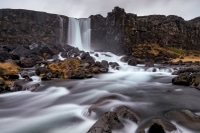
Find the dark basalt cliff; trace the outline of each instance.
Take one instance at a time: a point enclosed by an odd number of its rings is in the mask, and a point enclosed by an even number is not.
[[[43,12],[32,11],[28,10],[14,9],[0,9],[0,45],[11,44],[21,44],[30,45],[31,43],[46,44],[50,44],[61,43],[66,42],[68,21],[68,17],[58,15],[54,14],[50,14]],[[61,33],[64,35],[61,40],[60,36],[62,36]],[[63,24],[61,24],[61,21],[63,21]],[[63,27],[63,31],[61,31],[62,29]]]
[[[103,50],[111,51],[117,53],[122,53],[131,54],[135,46],[139,44],[157,44],[162,47],[174,47],[183,49],[188,50],[200,50],[200,18],[196,18],[190,21],[186,21],[182,18],[177,16],[172,15],[168,16],[161,15],[139,16],[135,14],[126,13],[124,10],[118,7],[115,7],[112,12],[108,13],[107,17],[105,18],[100,15],[95,15],[91,16],[92,21],[92,46],[98,50]]]
[[[135,47],[142,44],[156,44],[162,47],[174,47],[183,49],[188,50],[200,50],[200,18],[196,18],[190,21],[186,21],[182,18],[177,16],[169,15],[171,16],[156,15],[144,16],[137,16],[136,14],[126,13],[123,8],[115,7],[112,12],[108,13],[107,18],[100,15],[94,15],[90,16],[91,20],[91,47],[96,50],[101,51],[110,51],[119,54],[123,54],[132,55]],[[0,45],[13,44],[30,44],[34,43],[41,44],[67,44],[68,17],[54,14],[50,14],[42,12],[31,11],[27,10],[7,9],[0,9]]]

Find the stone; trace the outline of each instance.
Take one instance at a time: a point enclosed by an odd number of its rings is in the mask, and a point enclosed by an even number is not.
[[[136,133],[145,133],[145,129],[148,129],[148,133],[167,133],[164,131],[171,132],[175,132],[177,129],[175,125],[168,121],[162,118],[157,117],[156,119],[156,117],[151,119],[150,119],[146,121],[139,125],[139,126],[136,131]]]
[[[109,62],[109,66],[111,66],[111,68],[118,70],[120,69],[120,67],[118,63],[116,62]]]
[[[20,58],[20,66],[25,68],[34,67],[32,66],[36,65],[36,61],[31,58],[27,58],[24,57]]]
[[[32,53],[30,50],[22,46],[17,46],[11,53],[11,54],[14,60],[15,59],[20,59],[20,57],[29,57]]]
[[[189,86],[190,84],[189,78],[190,74],[191,73],[186,72],[184,73],[179,74],[176,78],[175,76],[172,80],[172,83],[176,85],[182,85]]]
[[[123,128],[124,126],[118,118],[116,113],[114,112],[109,112],[105,113],[102,117],[103,118],[98,119],[96,123],[91,127],[87,133],[112,133],[112,130],[118,130]]]
[[[136,66],[137,64],[137,60],[134,58],[132,58],[128,60],[128,65],[132,66]]]
[[[10,54],[6,51],[1,51],[0,49],[0,62],[4,62],[9,59],[11,59],[11,58]]]
[[[134,109],[128,108],[130,107],[124,106],[123,105],[118,107],[115,109],[115,113],[116,112],[118,117],[124,118],[132,121],[136,123],[139,123],[140,122],[140,118],[139,117],[133,110]]]
[[[164,115],[169,119],[172,120],[185,127],[193,130],[198,131],[200,130],[200,116],[195,114],[189,110],[173,110],[168,112]]]

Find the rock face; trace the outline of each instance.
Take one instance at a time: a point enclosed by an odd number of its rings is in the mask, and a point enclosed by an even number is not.
[[[91,47],[96,50],[101,51],[110,51],[116,54],[120,54],[133,55],[137,50],[137,45],[156,44],[162,47],[172,47],[179,48],[187,50],[189,49],[200,50],[200,19],[198,18],[189,21],[185,21],[183,18],[176,16],[171,15],[169,16],[160,15],[140,16],[135,15],[137,14],[126,13],[123,8],[115,7],[112,11],[108,13],[107,18],[100,15],[94,15],[90,16],[91,20]],[[42,12],[31,11],[27,10],[7,9],[0,9],[0,27],[1,25],[0,34],[1,36],[0,41],[0,45],[10,44],[14,45],[21,44],[29,45],[36,44],[40,45],[49,44],[47,45],[56,44],[67,44],[68,17],[54,14],[50,14]],[[148,55],[149,58],[152,55]]]
[[[189,49],[200,49],[200,19],[198,18],[189,21],[185,21],[183,18],[176,16],[171,15],[169,16],[160,15],[140,16],[134,15],[136,14],[125,13],[124,9],[118,8],[120,7],[115,7],[112,12],[108,13],[107,17],[105,18],[100,15],[91,16],[92,28],[92,46],[98,50],[102,50],[111,51],[115,53],[121,53],[132,54],[134,51],[134,47],[140,44],[157,44],[163,47],[173,47],[180,48],[188,50]]]
[[[0,41],[0,45],[11,44],[24,44],[29,45],[33,43],[36,43],[41,45],[44,44],[49,44],[62,43],[66,42],[67,29],[68,21],[68,17],[58,15],[54,14],[50,14],[42,12],[31,11],[27,10],[9,9],[0,9],[0,27],[1,25],[0,34],[1,36]],[[60,36],[61,33],[64,34],[61,41]],[[61,23],[61,18],[63,22],[63,26]],[[63,27],[63,31],[61,31],[62,25]]]

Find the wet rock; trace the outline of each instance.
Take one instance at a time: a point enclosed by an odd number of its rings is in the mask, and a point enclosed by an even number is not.
[[[43,47],[42,47],[40,51],[42,56],[46,59],[48,58],[52,59],[54,55],[60,54],[58,53],[60,52],[56,49],[50,46],[45,46]]]
[[[12,59],[17,60],[21,59],[19,58],[22,57],[29,57],[32,53],[30,50],[22,46],[18,46],[11,52],[12,58]]]
[[[80,79],[93,77],[92,76],[93,73],[98,73],[103,72],[102,69],[94,64],[90,65],[92,64],[88,63],[87,66],[84,66],[84,62],[81,60],[77,58],[68,58],[64,60],[59,62],[52,62],[48,64],[47,65],[47,69],[49,69],[52,76],[52,78],[56,78],[69,79],[69,78],[74,79]],[[40,73],[40,69],[38,69],[37,71],[38,75]]]
[[[151,62],[147,62],[145,63],[145,67],[154,67],[154,65],[153,61]]]
[[[186,72],[184,73],[182,73],[178,75],[178,76],[173,78],[172,81],[173,84],[176,85],[183,85],[187,86],[190,85],[189,76],[190,78],[190,73]]]
[[[124,62],[128,62],[128,61],[130,57],[128,56],[124,56],[120,58],[120,61]]]
[[[165,133],[165,132],[162,126],[158,124],[155,123],[149,128],[148,133]]]
[[[21,67],[27,68],[32,67],[35,65],[36,65],[36,61],[31,58],[29,58],[21,57],[20,59],[20,63]]]
[[[109,62],[109,64],[111,67],[112,68],[118,70],[120,69],[120,67],[118,63],[116,62]]]
[[[23,70],[19,72],[21,73],[20,74],[24,81],[32,81],[31,77],[30,76],[28,71]]]
[[[6,75],[5,77],[3,76],[5,80],[6,78],[10,80],[14,80],[19,79],[19,75],[15,74],[11,75]]]
[[[148,133],[167,133],[164,131],[171,132],[175,131],[177,130],[176,126],[171,123],[168,121],[162,118],[152,118],[154,119],[150,119],[140,124],[137,130],[136,129],[136,133],[145,133],[145,129],[148,129],[149,127]]]
[[[108,61],[104,60],[102,60],[101,63],[103,67],[103,68],[108,69],[109,68],[109,64]]]
[[[35,84],[33,84],[23,87],[26,89],[24,90],[34,91],[41,85],[38,83]]]
[[[89,130],[87,133],[112,133],[112,130],[118,130],[123,128],[124,127],[123,125],[118,118],[116,113],[114,112],[108,112],[106,113],[98,120],[97,121]]]
[[[4,62],[9,59],[11,59],[11,58],[10,54],[6,51],[1,51],[0,49],[0,62]]]
[[[198,66],[189,66],[191,67],[182,68],[174,72],[173,75],[178,75],[182,73],[188,72],[191,73],[200,72],[200,67]]]
[[[128,60],[128,65],[132,66],[136,66],[137,64],[137,59],[136,58],[132,58]]]
[[[93,64],[95,63],[95,59],[94,61],[93,56],[92,58],[88,52],[83,52],[80,56],[81,60],[83,60],[83,61],[88,63]]]
[[[36,75],[40,76],[42,81],[51,80],[53,78],[55,78],[51,72],[50,69],[49,69],[46,67],[40,67],[36,68],[36,69],[35,73],[36,71]]]
[[[124,106],[120,106],[116,108],[115,111],[117,114],[117,116],[123,118],[128,119],[136,123],[138,123],[140,120],[139,116],[131,109],[128,107]]]
[[[191,83],[189,83],[191,87],[197,87],[200,83],[200,72],[196,73],[190,74],[189,81]]]
[[[40,67],[36,68],[36,75],[41,76],[41,75],[45,75],[45,74],[50,72],[50,70],[46,67]]]
[[[38,47],[40,46],[36,43],[31,43],[33,44],[29,45],[29,49],[31,50],[40,48]]]
[[[170,111],[165,114],[168,119],[172,120],[185,127],[189,128],[193,130],[200,131],[200,116],[199,116],[188,110],[172,110],[174,111]]]
[[[22,84],[18,82],[14,82],[14,83],[11,88],[12,91],[21,91],[23,89],[23,85]]]
[[[110,103],[112,100],[124,100],[123,97],[121,97],[117,95],[110,95],[102,97],[101,97],[94,102],[92,104],[87,110],[85,114],[84,112],[85,116],[90,117],[92,114],[93,111],[97,117],[100,116],[101,116],[106,112],[110,110],[104,109],[101,107],[103,106]]]

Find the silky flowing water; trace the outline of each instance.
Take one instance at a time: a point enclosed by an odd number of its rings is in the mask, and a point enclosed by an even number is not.
[[[118,106],[123,105],[133,108],[137,114],[141,117],[142,121],[145,121],[154,116],[164,117],[165,112],[176,109],[188,109],[198,114],[200,111],[200,91],[189,87],[171,85],[171,79],[175,76],[171,75],[174,69],[169,67],[162,67],[158,65],[154,67],[157,71],[153,73],[152,68],[147,68],[142,65],[134,66],[129,66],[125,63],[119,61],[120,57],[110,53],[98,53],[99,57],[97,58],[93,52],[93,56],[98,60],[106,59],[110,61],[117,61],[120,65],[120,70],[114,70],[110,68],[109,73],[94,75],[94,77],[90,79],[76,80],[61,80],[57,79],[43,82],[36,77],[32,78],[37,82],[40,83],[40,87],[34,92],[24,91],[9,93],[0,95],[0,132],[3,133],[86,133],[89,129],[105,112],[112,111]],[[125,126],[124,129],[117,131],[112,131],[115,133],[134,133],[138,126],[131,121],[125,120],[123,122]],[[95,105],[91,114],[90,115],[88,109],[92,106],[94,105],[92,104],[100,98],[114,95],[117,98],[106,100],[105,104]],[[195,132],[181,126],[174,122],[178,129],[176,133],[191,133]]]

